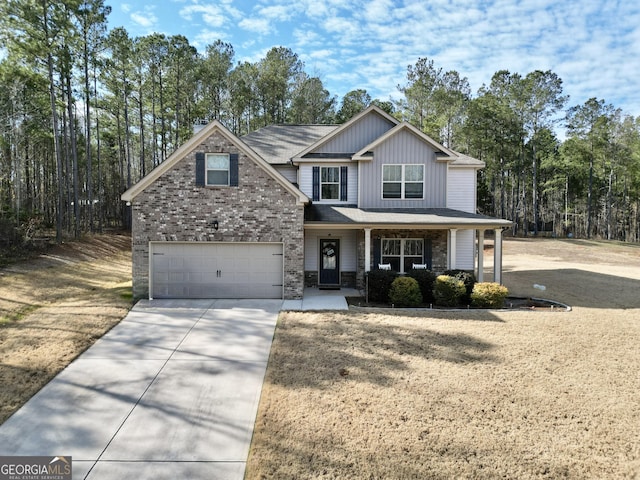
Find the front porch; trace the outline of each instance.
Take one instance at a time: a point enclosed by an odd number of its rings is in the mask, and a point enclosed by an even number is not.
[[[352,206],[312,205],[305,210],[305,287],[325,285],[323,279],[332,278],[333,286],[364,288],[364,279],[367,273],[382,264],[391,265],[391,269],[405,274],[415,264],[423,264],[436,273],[457,269],[473,271],[478,281],[485,281],[485,270],[484,245],[486,231],[492,231],[494,239],[493,273],[492,280],[497,283],[502,283],[502,230],[511,225],[511,221],[445,208],[409,209],[363,209]],[[340,255],[334,258],[324,258],[324,246],[330,246],[327,251],[333,254],[338,248]],[[335,275],[324,275],[323,269],[336,269]]]

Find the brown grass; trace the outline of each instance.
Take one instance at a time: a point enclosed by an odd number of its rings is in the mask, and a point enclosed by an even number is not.
[[[0,424],[70,362],[125,316],[131,305],[131,272],[130,237],[123,235],[100,235],[55,247],[36,259],[19,263],[0,269],[0,386]]]
[[[383,478],[387,479],[514,478],[520,479],[543,478],[599,479],[640,478],[640,298],[640,247],[601,242],[509,239],[505,243],[505,282],[512,294],[548,298],[573,305],[573,312],[511,311],[463,311],[459,312],[353,309],[349,312],[283,313],[278,324],[247,467],[247,478]],[[533,283],[547,286],[544,292],[533,288]]]

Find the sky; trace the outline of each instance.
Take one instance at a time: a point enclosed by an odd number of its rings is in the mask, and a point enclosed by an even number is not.
[[[636,0],[262,0],[110,0],[105,0],[112,8],[108,28],[123,26],[133,38],[156,32],[168,35],[182,34],[201,52],[218,39],[234,46],[236,62],[261,60],[272,47],[282,46],[291,49],[304,63],[307,74],[320,78],[327,89],[340,100],[350,90],[365,89],[374,99],[387,100],[399,98],[398,85],[406,85],[407,67],[426,57],[444,72],[454,70],[469,81],[473,95],[500,69],[524,75],[536,70],[550,70],[563,80],[564,94],[569,95],[568,106],[581,105],[593,96],[635,117],[640,116],[640,3]]]

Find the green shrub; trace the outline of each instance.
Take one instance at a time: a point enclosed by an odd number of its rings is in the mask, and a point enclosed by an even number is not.
[[[472,305],[476,307],[485,308],[500,308],[504,306],[505,299],[508,295],[508,289],[504,286],[497,283],[487,282],[475,283],[475,285],[471,297]]]
[[[474,273],[464,270],[456,269],[451,270],[447,270],[442,274],[454,277],[460,280],[464,283],[465,287],[465,293],[460,300],[460,304],[465,305],[470,305],[471,301],[471,294],[473,290],[476,280]]]
[[[466,292],[465,286],[463,281],[453,276],[445,275],[441,275],[436,278],[434,289],[434,296],[436,304],[442,306],[447,306],[452,307],[460,305],[461,300],[465,296]]]
[[[389,299],[391,303],[397,306],[405,306],[412,307],[420,305],[422,302],[422,296],[419,285],[416,279],[406,276],[402,276],[396,278],[392,283],[389,294]]]
[[[370,302],[378,302],[385,303],[389,301],[389,293],[392,283],[398,275],[395,272],[386,270],[373,270],[368,273],[368,296]]]
[[[433,304],[435,300],[433,294],[433,290],[436,277],[435,273],[429,270],[411,270],[406,274],[410,277],[416,279],[419,285],[422,296],[423,303],[428,304]]]

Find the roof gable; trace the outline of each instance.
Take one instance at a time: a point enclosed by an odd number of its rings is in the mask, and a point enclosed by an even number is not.
[[[305,204],[310,201],[308,197],[288,181],[261,157],[250,147],[232,133],[221,123],[216,119],[203,128],[175,151],[162,163],[121,195],[121,200],[130,202],[165,173],[172,169],[175,165],[189,154],[214,133],[218,133],[228,140],[266,172],[277,181],[290,193],[295,197],[299,203]]]
[[[376,139],[356,153],[352,158],[354,160],[372,160],[373,156],[373,151],[379,146],[390,139],[404,132],[409,132],[423,142],[433,148],[436,154],[436,161],[449,162],[450,165],[457,166],[472,166],[480,169],[486,165],[482,162],[472,157],[458,153],[444,146],[430,137],[414,126],[407,122],[403,122]]]
[[[328,153],[323,148],[339,137],[363,122],[372,116],[380,118],[385,124],[385,130],[390,130],[399,123],[399,121],[375,105],[372,105],[367,108],[346,122],[335,129],[327,135],[310,145],[296,156],[294,160],[301,160],[306,157],[317,155],[326,157]],[[347,152],[332,152],[329,153],[338,153],[342,154],[349,153],[349,158],[353,153],[353,151]]]

